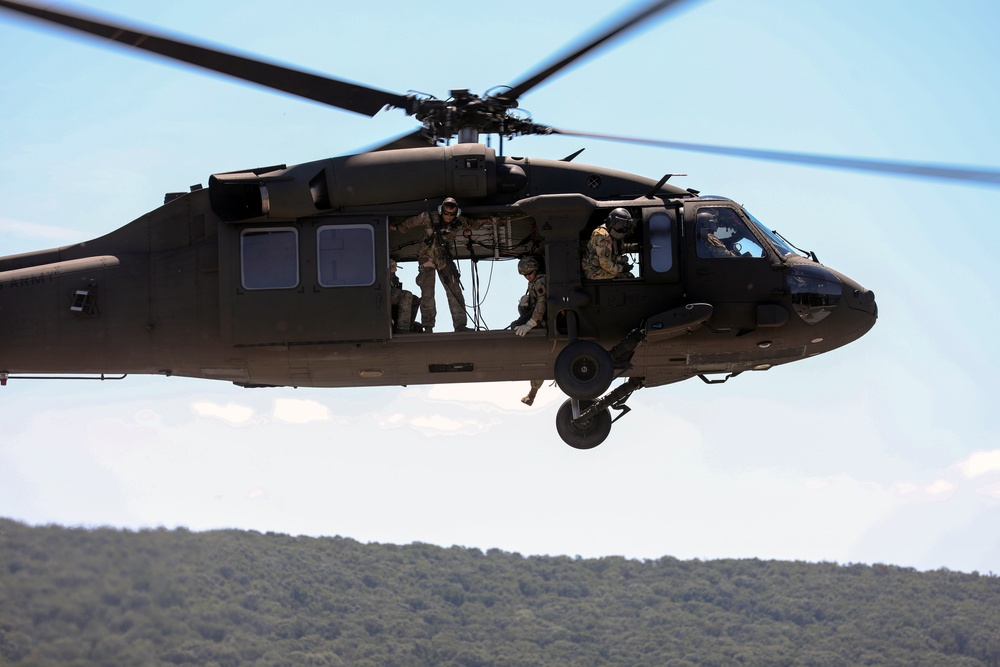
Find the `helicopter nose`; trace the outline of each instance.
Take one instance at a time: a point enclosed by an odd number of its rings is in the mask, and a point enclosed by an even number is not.
[[[878,315],[878,309],[874,292],[863,287],[849,280],[844,280],[843,297],[850,308],[870,314],[874,320]]]
[[[842,303],[848,307],[844,311],[844,315],[851,314],[844,322],[853,330],[852,338],[857,338],[862,336],[874,327],[878,316],[878,308],[874,292],[861,286],[852,280],[843,278]]]

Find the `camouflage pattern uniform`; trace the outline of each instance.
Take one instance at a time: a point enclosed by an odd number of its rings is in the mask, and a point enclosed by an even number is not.
[[[622,241],[612,237],[610,233],[603,225],[594,230],[588,243],[582,262],[582,267],[585,278],[599,280],[618,278],[629,278],[633,275],[629,272],[630,264],[624,253],[624,245]]]
[[[410,332],[413,327],[413,315],[417,309],[414,303],[414,294],[408,290],[402,289],[402,284],[396,274],[397,266],[396,261],[390,261],[391,272],[390,281],[390,300],[395,312],[395,316],[393,328],[395,332]]]
[[[530,313],[530,319],[534,321],[538,327],[546,327],[546,282],[545,275],[537,275],[529,284],[526,294],[521,299],[519,306],[519,311],[526,313]]]
[[[419,226],[424,227],[425,236],[418,252],[419,271],[415,282],[421,289],[420,309],[422,325],[426,328],[434,327],[436,322],[435,273],[439,275],[445,290],[455,330],[463,330],[467,328],[467,316],[464,297],[460,283],[457,267],[451,257],[449,246],[455,239],[459,231],[466,229],[474,229],[473,225],[463,218],[457,217],[451,225],[444,225],[438,213],[424,213],[408,218],[396,227],[398,231],[404,232]]]
[[[724,243],[712,232],[700,229],[698,230],[703,233],[699,234],[698,256],[704,258],[735,257],[736,255],[726,247]]]
[[[538,327],[546,327],[546,279],[544,274],[540,275],[536,273],[534,278],[529,283],[527,291],[520,299],[518,309],[521,316],[529,315],[529,320],[533,321]],[[530,386],[528,394],[520,400],[526,405],[531,406],[539,389],[545,380],[533,380],[529,380]]]

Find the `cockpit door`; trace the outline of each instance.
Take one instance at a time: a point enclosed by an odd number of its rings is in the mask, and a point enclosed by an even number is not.
[[[223,337],[238,346],[322,343],[389,339],[391,328],[389,284],[387,218],[372,216],[315,218],[295,222],[260,225],[228,225],[223,243],[220,277]]]
[[[738,208],[722,201],[687,204],[684,208],[686,274],[685,287],[691,301],[711,303],[714,309],[710,326],[719,330],[749,330],[757,327],[758,306],[780,302],[784,293],[784,282],[780,263],[773,257],[768,245],[760,238]]]

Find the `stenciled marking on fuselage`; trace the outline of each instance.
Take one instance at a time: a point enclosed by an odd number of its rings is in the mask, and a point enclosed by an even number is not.
[[[52,282],[59,272],[52,272],[46,274],[21,278],[16,278],[10,279],[4,282],[0,282],[0,290],[9,288],[10,289],[25,287],[30,287]]]

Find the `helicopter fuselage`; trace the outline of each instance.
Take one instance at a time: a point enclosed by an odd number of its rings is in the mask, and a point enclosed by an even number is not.
[[[158,374],[230,381],[243,386],[346,387],[558,378],[560,352],[578,341],[589,341],[615,353],[615,375],[655,386],[693,377],[761,370],[825,352],[855,340],[873,326],[877,313],[873,294],[851,280],[791,250],[730,199],[710,198],[631,174],[571,162],[500,157],[482,144],[403,149],[211,176],[208,188],[174,196],[164,205],[104,237],[59,248],[0,258],[0,371],[4,376]],[[545,324],[519,339],[508,330],[394,334],[388,261],[415,261],[422,238],[420,230],[403,234],[389,229],[396,221],[436,208],[446,195],[458,199],[466,216],[482,223],[452,244],[454,259],[488,261],[534,254],[545,266],[548,294]],[[626,208],[638,225],[627,246],[636,265],[630,278],[585,280],[581,267],[582,251],[591,233],[616,206]],[[699,224],[706,215],[731,221],[730,251],[723,256],[701,256]]]

